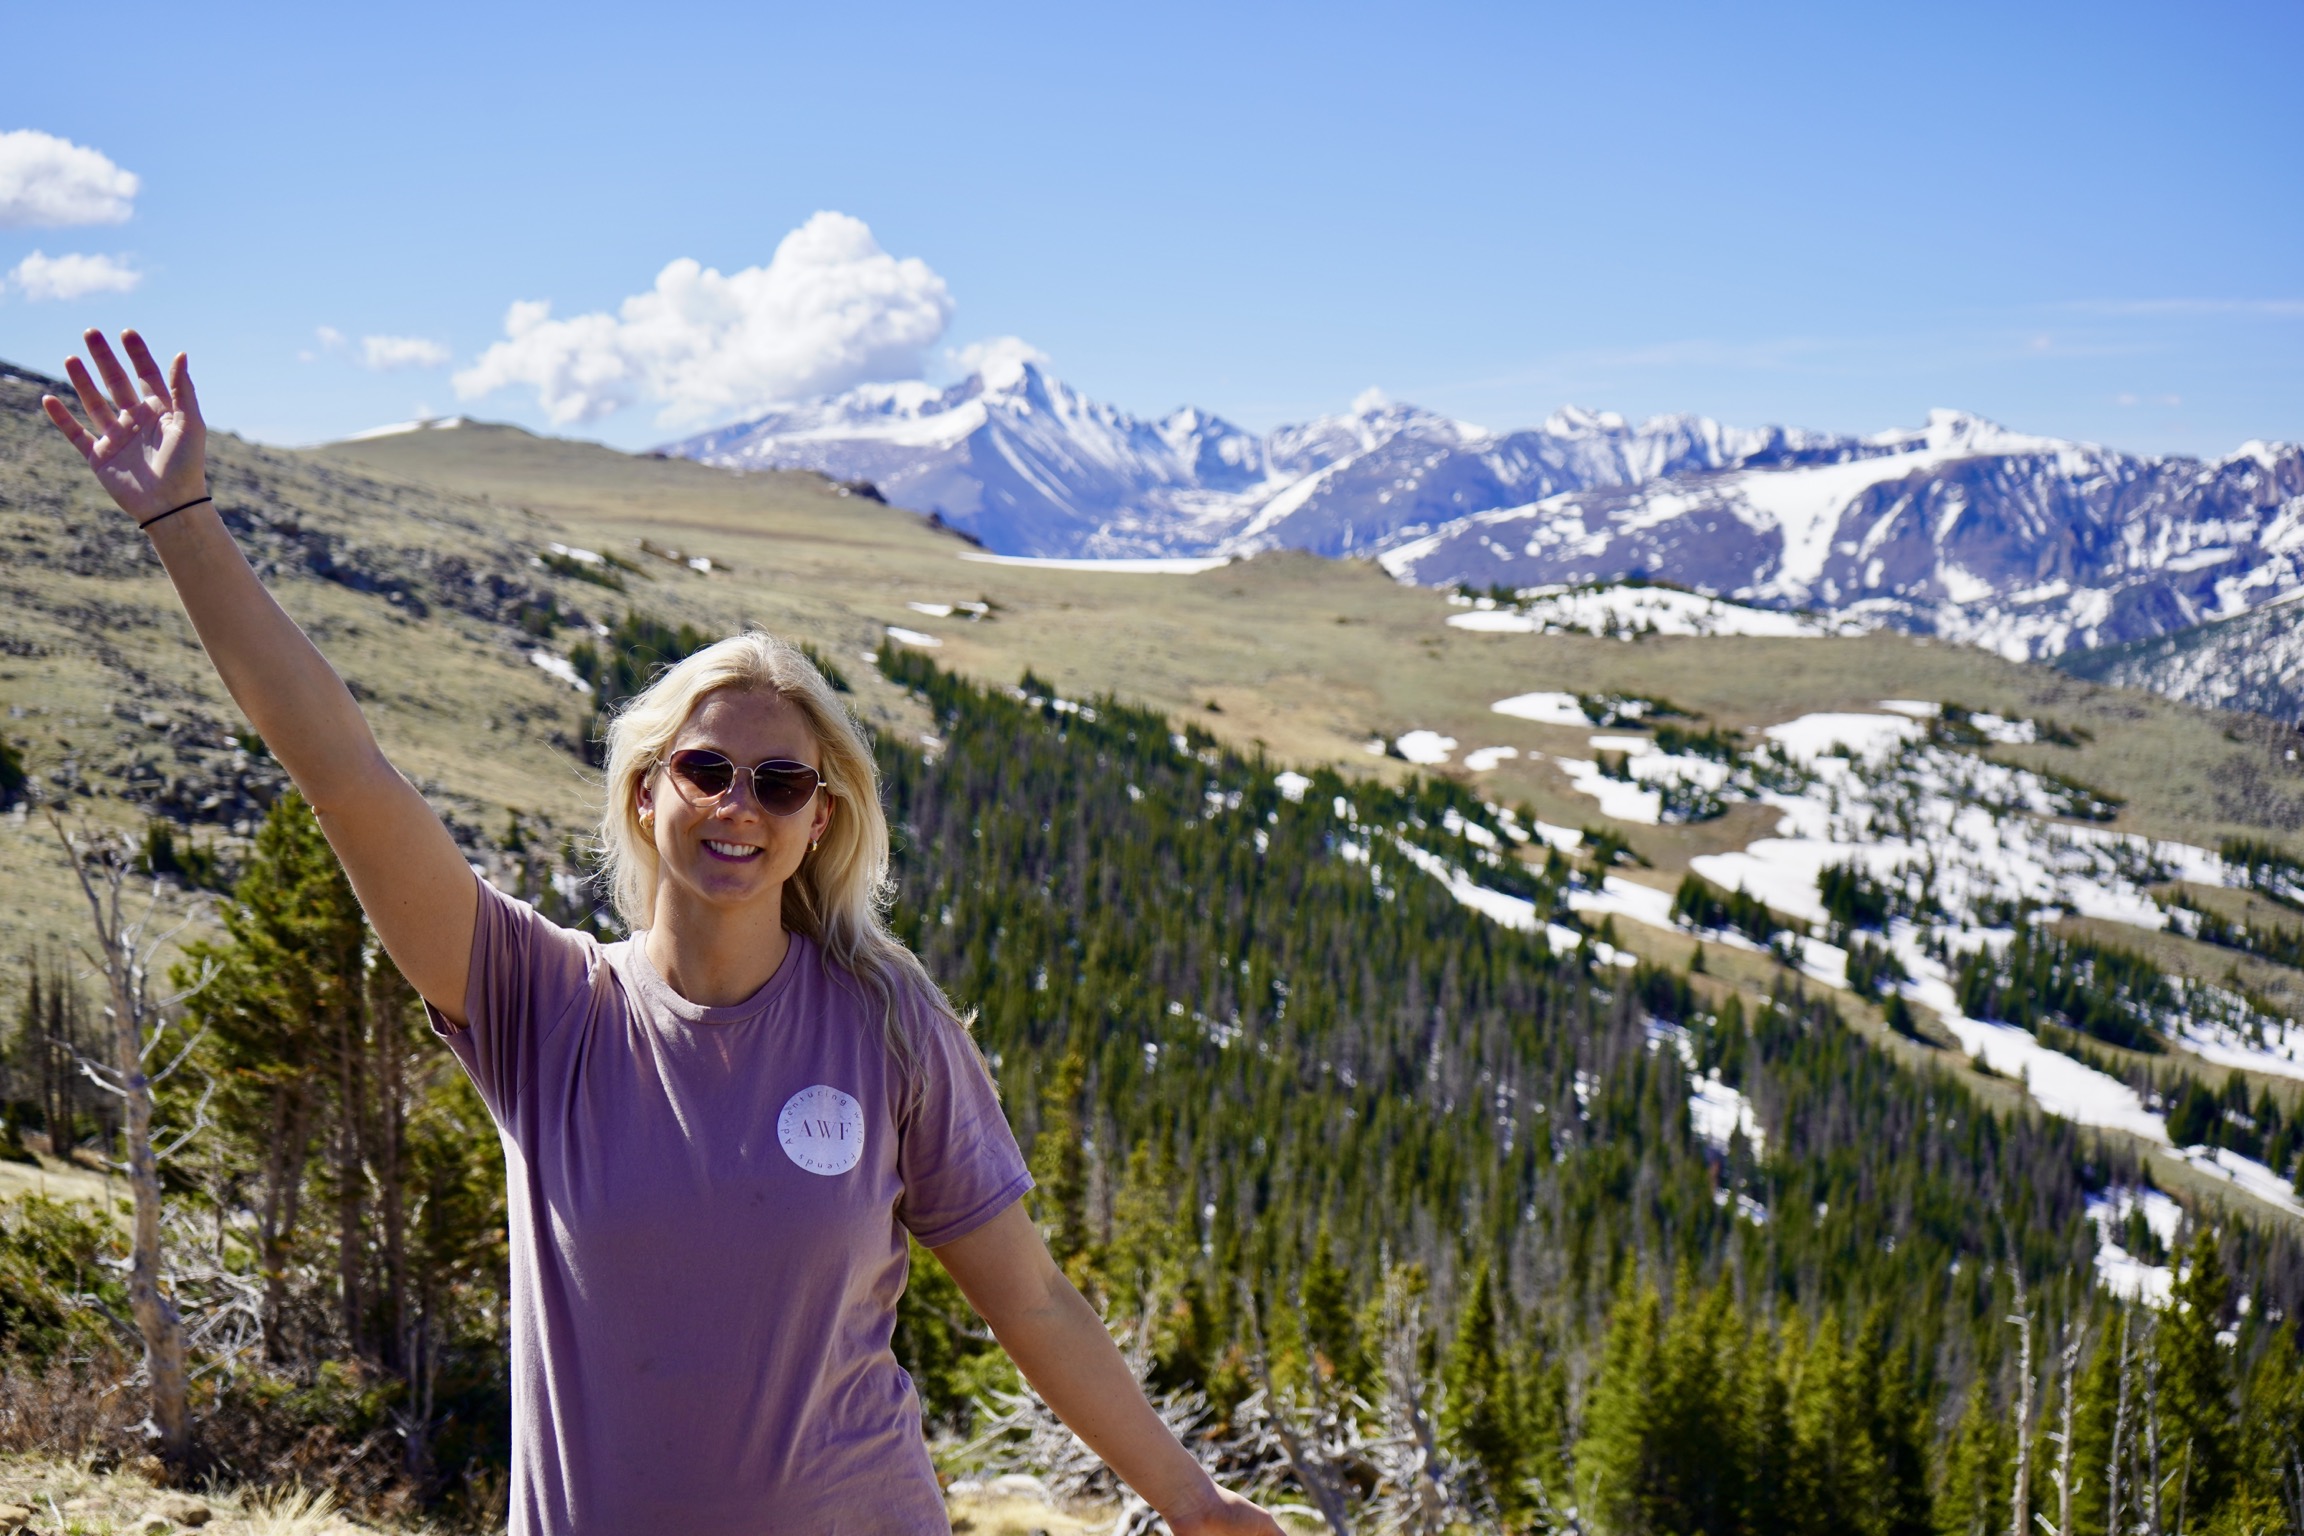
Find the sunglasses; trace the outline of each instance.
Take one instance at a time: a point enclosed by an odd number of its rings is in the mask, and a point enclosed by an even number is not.
[[[706,803],[730,794],[740,775],[749,775],[755,797],[764,811],[776,817],[789,817],[807,806],[825,782],[818,770],[798,761],[775,759],[744,769],[720,753],[699,749],[682,749],[669,754],[663,763],[675,785],[691,803]]]

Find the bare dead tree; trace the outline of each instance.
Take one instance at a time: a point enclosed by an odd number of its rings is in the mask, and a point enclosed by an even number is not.
[[[188,1126],[176,1131],[166,1146],[154,1145],[154,1089],[188,1061],[197,1035],[177,1043],[173,1057],[156,1072],[146,1070],[179,1020],[177,1008],[211,978],[206,970],[181,992],[162,996],[153,989],[152,964],[183,926],[155,935],[151,925],[159,910],[160,885],[156,879],[139,917],[125,912],[131,864],[127,848],[115,837],[84,848],[51,807],[47,815],[89,906],[95,944],[84,952],[106,979],[110,1060],[82,1054],[76,1063],[85,1077],[120,1102],[125,1156],[114,1163],[127,1177],[133,1200],[127,1282],[131,1312],[143,1343],[151,1420],[162,1457],[180,1464],[189,1448],[187,1345],[184,1323],[166,1283],[159,1165],[205,1127],[208,1096],[204,1093]]]
[[[1422,1301],[1396,1271],[1387,1274],[1382,1303],[1383,1434],[1371,1447],[1379,1475],[1376,1503],[1377,1527],[1381,1532],[1426,1536],[1461,1527],[1484,1531],[1495,1529],[1494,1512],[1459,1465],[1439,1446],[1418,1366],[1422,1327]],[[1556,1529],[1574,1528],[1573,1510],[1554,1512]]]
[[[2148,1536],[2162,1536],[2161,1503],[2162,1483],[2157,1392],[2158,1370],[2158,1354],[2154,1338],[2148,1333],[2143,1358],[2144,1393],[2144,1432],[2147,1463],[2145,1489],[2146,1515]]]
[[[1234,1411],[1235,1427],[1251,1438],[1252,1452],[1279,1453],[1333,1536],[1351,1536],[1350,1502],[1344,1473],[1347,1463],[1360,1456],[1365,1442],[1356,1417],[1334,1392],[1323,1392],[1316,1376],[1305,1403],[1274,1385],[1255,1297],[1244,1279],[1239,1289],[1249,1330],[1249,1346],[1260,1389]]]
[[[2070,1536],[2072,1529],[2072,1507],[2077,1488],[2074,1460],[2075,1379],[2086,1328],[2074,1329],[2068,1317],[2061,1326],[2065,1341],[2058,1357],[2058,1428],[2046,1436],[2058,1446],[2057,1460],[2050,1478],[2057,1492],[2058,1513],[2053,1523],[2043,1511],[2033,1517],[2048,1536]]]
[[[1381,1408],[1336,1389],[1317,1376],[1301,1391],[1275,1386],[1268,1369],[1252,1298],[1246,1298],[1255,1366],[1262,1387],[1234,1412],[1236,1446],[1250,1458],[1285,1465],[1314,1503],[1302,1513],[1317,1515],[1336,1536],[1362,1529],[1374,1536],[1438,1536],[1444,1532],[1494,1532],[1496,1512],[1467,1471],[1439,1445],[1417,1364],[1422,1330],[1422,1303],[1396,1273],[1384,1289],[1379,1357],[1384,1379]],[[1571,1511],[1554,1528],[1575,1529]]]
[[[2123,1306],[2122,1315],[2117,1397],[2108,1468],[2107,1531],[2118,1532],[2124,1530],[2122,1497],[2126,1459],[2132,1455],[2132,1403],[2131,1396],[2133,1373],[2132,1332],[2133,1310]]]
[[[2029,1536],[2031,1520],[2029,1483],[2033,1408],[2033,1326],[2021,1261],[2003,1223],[2003,1234],[2015,1296],[2015,1311],[2006,1319],[2018,1329],[2018,1360],[2019,1382],[2016,1411],[2013,1481],[2011,1501],[2011,1536]]]
[[[1119,1497],[1120,1505],[1111,1536],[1139,1536],[1158,1527],[1158,1518],[1147,1503],[1125,1486],[1026,1381],[1019,1393],[992,1391],[981,1401],[982,1416],[978,1435],[957,1449],[960,1457],[980,1456],[1000,1470],[1030,1473],[1059,1501]],[[1160,1420],[1213,1477],[1237,1477],[1241,1469],[1233,1446],[1210,1430],[1211,1409],[1201,1392],[1152,1391],[1147,1384],[1152,1365],[1148,1321],[1116,1341],[1132,1373]]]

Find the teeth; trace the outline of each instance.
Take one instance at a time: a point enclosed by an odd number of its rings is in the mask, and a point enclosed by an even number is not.
[[[717,853],[730,857],[747,857],[759,852],[759,849],[751,845],[747,845],[707,840],[706,846]]]

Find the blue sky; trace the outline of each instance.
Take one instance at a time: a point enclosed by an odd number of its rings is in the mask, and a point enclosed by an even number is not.
[[[561,393],[563,430],[637,447],[801,382],[919,369],[949,377],[954,348],[1021,336],[1085,392],[1146,414],[1193,402],[1257,429],[1341,407],[1367,385],[1496,428],[1532,423],[1561,403],[1872,431],[1957,405],[2022,428],[2146,450],[2221,454],[2249,437],[2304,438],[2304,5],[1937,6],[592,6],[206,7],[190,29],[180,7],[13,9],[0,58],[0,124],[92,149],[138,179],[123,222],[0,226],[0,357],[53,372],[83,324],[138,323],[161,348],[190,348],[214,420],[266,441],[311,442],[427,409],[550,425],[532,386],[460,399],[453,380],[501,340],[514,301],[549,301],[554,319],[611,313],[683,257],[727,275],[769,264],[787,235],[826,209],[860,220],[889,259],[767,274],[749,335],[710,343],[715,393],[670,398],[684,339],[608,394]],[[110,257],[133,291],[83,291],[107,271],[55,265],[69,254]],[[870,347],[837,328],[893,283]],[[829,352],[776,330],[791,313],[830,328]],[[502,353],[496,377],[529,377],[540,364]],[[604,318],[617,359],[641,344]]]

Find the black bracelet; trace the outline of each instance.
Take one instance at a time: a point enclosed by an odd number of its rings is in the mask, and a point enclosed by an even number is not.
[[[157,515],[153,518],[137,524],[139,530],[147,530],[161,521],[178,513],[200,505],[213,502],[213,496],[202,496]]]

